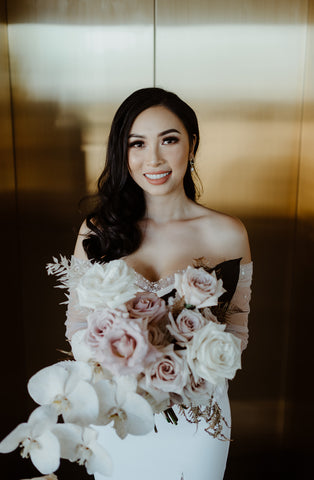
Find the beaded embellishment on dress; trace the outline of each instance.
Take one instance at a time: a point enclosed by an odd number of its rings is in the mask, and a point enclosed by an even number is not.
[[[161,290],[167,289],[172,285],[174,284],[174,275],[176,274],[172,274],[159,280],[154,282],[150,281],[142,275],[136,272],[135,271],[136,277],[136,283],[139,287],[145,291],[154,293],[159,294]],[[175,273],[181,273],[185,270],[181,270]]]

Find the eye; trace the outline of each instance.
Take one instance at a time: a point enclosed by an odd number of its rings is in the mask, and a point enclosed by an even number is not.
[[[165,144],[165,145],[177,143],[180,140],[177,137],[173,136],[168,136],[170,137],[165,137],[163,140],[163,144]]]
[[[140,140],[135,140],[137,141],[130,142],[128,145],[129,148],[142,148],[144,146],[144,142]]]

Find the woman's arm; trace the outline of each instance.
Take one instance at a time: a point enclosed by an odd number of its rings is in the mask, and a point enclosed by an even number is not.
[[[70,340],[75,332],[81,329],[86,328],[87,325],[86,320],[86,313],[78,308],[78,300],[76,291],[70,289],[69,293],[68,306],[66,314],[66,319],[65,323],[66,329],[66,337]],[[86,221],[84,221],[81,226],[76,242],[74,252],[74,256],[82,260],[86,260],[88,259],[85,251],[83,247],[83,241],[90,232],[86,224]]]
[[[229,247],[232,251],[231,258],[241,258],[239,277],[238,283],[234,294],[231,300],[226,316],[226,330],[241,339],[241,347],[242,351],[247,347],[248,341],[248,316],[250,311],[251,287],[253,268],[251,257],[250,247],[247,232],[244,226],[240,220],[236,218],[231,219],[233,229],[230,231]]]
[[[74,251],[74,256],[80,259],[87,259],[87,256],[83,246],[83,241],[91,232],[88,228],[86,224],[86,223],[85,219],[80,228],[77,238]]]
[[[253,268],[252,262],[244,264],[241,263],[238,283],[226,314],[226,331],[231,333],[241,339],[241,347],[242,351],[247,347],[248,341],[248,316],[250,311],[251,287]]]

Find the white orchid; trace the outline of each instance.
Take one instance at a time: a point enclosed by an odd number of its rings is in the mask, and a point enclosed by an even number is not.
[[[107,452],[97,441],[98,433],[93,429],[87,427],[83,428],[77,425],[67,423],[65,424],[59,424],[55,426],[53,431],[59,440],[61,448],[61,457],[69,460],[72,462],[77,462],[81,465],[85,465],[88,474],[92,474],[97,473],[108,476],[112,474],[112,462],[111,458]]]
[[[21,454],[23,458],[30,457],[33,464],[42,474],[48,474],[58,469],[60,461],[60,445],[58,439],[51,430],[57,421],[57,412],[52,406],[42,406],[35,409],[30,416],[27,423],[23,423],[17,426],[8,436],[4,438],[0,444],[0,453],[7,453],[14,450],[20,445],[22,449]]]
[[[148,402],[140,395],[136,393],[137,381],[135,377],[129,376],[120,376],[110,380],[102,380],[95,384],[95,388],[98,394],[100,405],[100,413],[97,424],[107,424],[113,421],[116,432],[121,439],[125,438],[128,434],[137,435],[144,435],[150,432],[154,426],[154,417],[152,409]]]
[[[31,397],[40,405],[45,405],[49,404],[55,407],[58,413],[62,415],[65,421],[76,423],[80,425],[87,425],[94,422],[98,415],[99,407],[98,398],[94,388],[89,382],[92,378],[93,372],[92,368],[87,364],[83,362],[73,361],[66,361],[45,368],[36,373],[28,382],[28,390]]]

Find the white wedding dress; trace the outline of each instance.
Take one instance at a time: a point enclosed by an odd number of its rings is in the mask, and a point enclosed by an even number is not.
[[[125,439],[121,440],[111,426],[94,427],[99,433],[98,441],[109,453],[113,461],[114,469],[111,480],[223,480],[229,449],[229,441],[220,440],[209,435],[204,429],[208,426],[203,419],[198,425],[188,422],[183,415],[179,413],[178,407],[174,407],[178,417],[178,425],[169,424],[163,414],[155,415],[155,422],[158,432],[153,431],[143,436],[128,435]],[[250,290],[252,275],[252,263],[240,265],[239,279],[226,316],[227,330],[242,339],[242,349],[246,348],[248,335],[247,321],[249,312]],[[222,415],[226,421],[223,432],[227,438],[231,438],[231,416],[226,384],[218,400]],[[157,282],[151,282],[141,275],[137,273],[137,284],[144,290],[157,293],[168,286],[173,280],[174,275],[168,277]],[[76,330],[84,326],[82,320],[76,315],[71,315],[71,298],[67,323],[67,336],[71,337]],[[108,477],[96,473],[95,480],[104,480]]]

